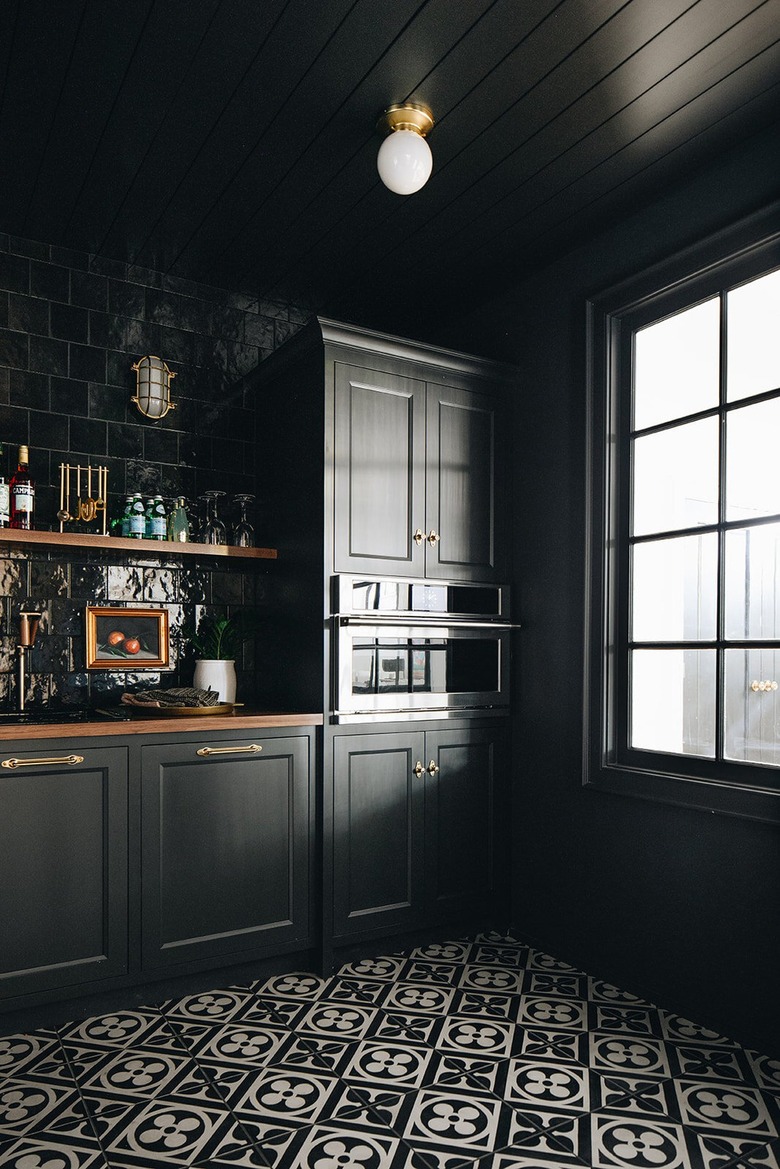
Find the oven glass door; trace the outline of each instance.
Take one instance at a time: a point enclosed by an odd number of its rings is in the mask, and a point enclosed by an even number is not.
[[[422,712],[481,710],[506,707],[508,703],[508,632],[487,626],[476,628],[364,625],[341,625],[338,637],[338,698],[336,716],[375,716],[381,714],[400,716]]]

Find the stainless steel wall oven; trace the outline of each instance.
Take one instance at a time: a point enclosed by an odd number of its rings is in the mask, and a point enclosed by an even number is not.
[[[405,719],[461,716],[465,714],[505,713],[509,704],[510,632],[516,627],[509,622],[509,591],[507,586],[473,585],[394,579],[370,579],[345,575],[334,578],[333,615],[335,650],[332,715],[336,722],[374,721],[378,718]]]

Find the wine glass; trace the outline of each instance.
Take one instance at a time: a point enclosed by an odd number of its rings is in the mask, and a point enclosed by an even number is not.
[[[232,542],[235,547],[254,547],[254,528],[247,516],[248,506],[255,501],[255,496],[250,494],[235,495],[235,501],[239,509],[239,517],[232,530]]]
[[[219,516],[219,501],[227,493],[217,490],[213,490],[203,493],[206,501],[206,517],[201,538],[202,543],[216,545],[223,545],[227,543],[226,526]]]

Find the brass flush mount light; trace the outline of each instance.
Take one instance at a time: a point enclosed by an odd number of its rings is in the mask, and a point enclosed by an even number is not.
[[[405,195],[419,191],[429,179],[434,159],[425,137],[435,124],[430,110],[423,105],[408,103],[391,106],[381,115],[376,130],[386,135],[377,155],[377,168],[383,183],[394,193]]]
[[[165,362],[159,357],[151,355],[142,358],[130,367],[136,372],[137,392],[131,399],[137,405],[139,410],[144,416],[156,420],[162,418],[171,410],[176,408],[170,397],[170,382],[176,374],[170,371]]]

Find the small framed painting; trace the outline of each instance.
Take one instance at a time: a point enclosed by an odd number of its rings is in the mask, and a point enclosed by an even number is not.
[[[161,608],[132,608],[86,606],[86,669],[117,670],[165,669],[169,667],[168,611]]]

